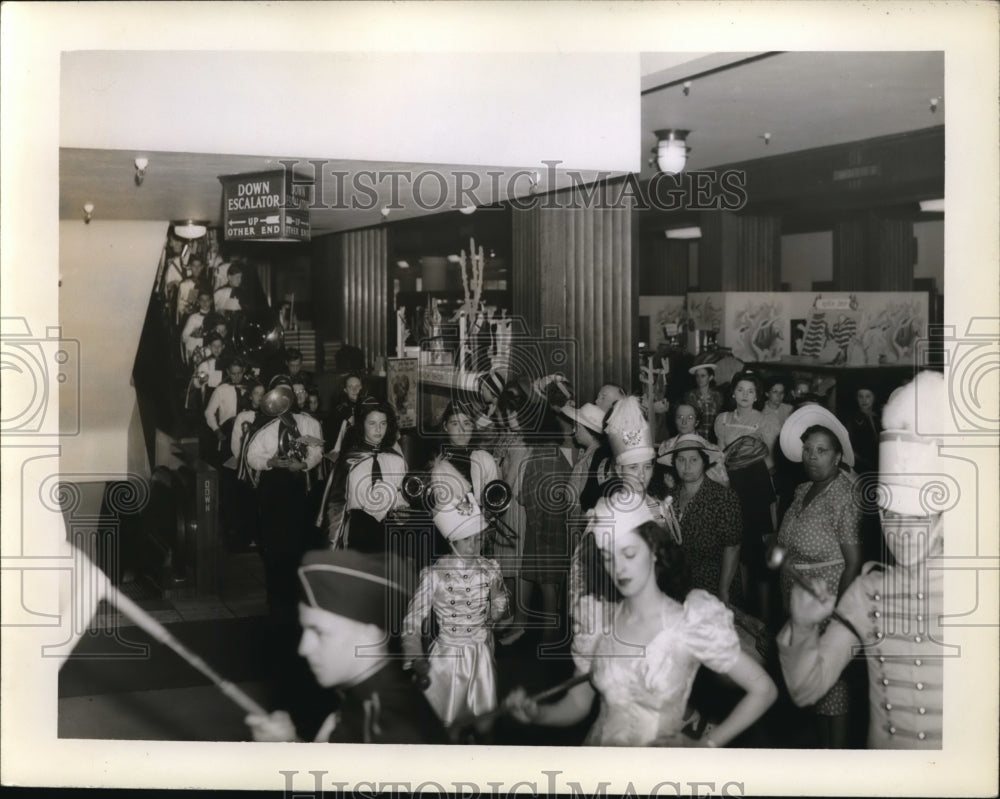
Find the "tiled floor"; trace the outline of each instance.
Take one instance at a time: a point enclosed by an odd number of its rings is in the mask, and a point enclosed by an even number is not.
[[[219,564],[222,571],[220,595],[216,596],[191,596],[160,598],[152,586],[141,583],[125,583],[119,589],[154,619],[163,624],[185,621],[194,621],[261,616],[267,613],[266,593],[263,568],[260,556],[255,552],[226,553]],[[126,627],[136,623],[116,610],[112,605],[103,604],[90,625],[97,628]]]

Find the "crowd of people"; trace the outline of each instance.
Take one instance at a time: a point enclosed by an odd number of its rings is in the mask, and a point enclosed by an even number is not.
[[[873,570],[861,565],[870,551],[885,569],[897,566],[882,537],[879,510],[860,501],[859,476],[877,470],[881,426],[871,390],[859,389],[856,413],[842,420],[825,407],[813,384],[798,385],[745,368],[717,387],[710,365],[698,364],[669,402],[669,436],[656,442],[644,400],[611,383],[580,403],[559,374],[533,380],[483,374],[476,392],[455,395],[420,448],[403,442],[417,433],[399,430],[393,406],[383,397],[366,395],[362,375],[349,374],[329,413],[310,415],[310,391],[297,390],[294,363],[263,394],[264,426],[251,422],[243,467],[256,487],[258,543],[265,561],[272,609],[290,619],[297,604],[303,635],[299,648],[320,684],[339,686],[362,698],[340,706],[340,715],[368,703],[357,740],[410,740],[390,734],[369,709],[386,697],[364,681],[321,678],[322,658],[311,655],[317,614],[365,618],[390,647],[367,667],[407,678],[420,700],[407,699],[427,740],[493,741],[496,718],[533,727],[565,727],[590,722],[583,743],[598,745],[792,745],[830,748],[857,745],[866,714],[863,669],[838,659],[836,675],[809,673],[808,695],[783,676],[790,665],[789,629],[822,651],[823,642],[844,637],[828,611]],[[516,649],[521,668],[544,670],[554,652],[570,655],[579,675],[552,701],[539,701],[502,673]],[[350,580],[373,581],[387,591],[396,609],[376,619],[346,587]],[[257,740],[291,740],[298,732],[281,713],[247,719]],[[788,738],[768,733],[766,720],[779,712],[800,726]],[[323,725],[320,740],[341,740]]]
[[[862,502],[858,480],[877,479],[883,430],[874,390],[860,387],[853,412],[840,419],[824,404],[825,380],[768,378],[752,369],[729,370],[717,385],[717,363],[701,358],[656,407],[609,382],[592,398],[578,398],[562,376],[481,375],[476,392],[457,392],[429,435],[400,430],[390,401],[367,393],[363,373],[347,373],[328,404],[297,350],[281,350],[277,361],[243,357],[234,336],[252,303],[238,262],[172,245],[160,270],[165,312],[176,335],[184,408],[198,430],[200,458],[220,471],[220,519],[229,549],[257,549],[264,563],[269,607],[277,623],[303,631],[299,648],[320,684],[357,686],[356,678],[322,676],[327,613],[372,627],[401,644],[368,664],[371,674],[404,663],[414,681],[391,679],[395,694],[421,685],[423,697],[399,701],[420,717],[421,741],[464,731],[478,741],[489,741],[500,710],[525,725],[566,727],[592,719],[585,743],[599,745],[750,745],[758,742],[768,707],[804,703],[802,746],[851,746],[864,703],[862,669],[846,667],[844,625],[831,622],[831,603],[856,597],[858,580],[874,581],[871,562],[898,569],[884,531],[900,525]],[[498,674],[496,647],[523,648],[540,663],[555,652],[570,654],[580,675],[555,702],[539,701]],[[289,718],[277,715],[249,720],[256,738],[272,740],[296,736]],[[398,740],[370,718],[351,733],[355,740]],[[836,674],[816,671],[816,652],[838,641]],[[359,609],[369,592],[346,589],[373,581],[394,596]],[[804,639],[814,668],[806,675],[792,656]],[[324,726],[323,739],[342,740]]]

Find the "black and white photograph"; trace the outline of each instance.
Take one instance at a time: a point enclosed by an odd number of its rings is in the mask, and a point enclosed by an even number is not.
[[[999,476],[998,8],[970,3],[571,3],[121,4],[5,4],[3,11],[2,458],[4,786],[257,789],[316,796],[328,791],[700,795],[981,795],[996,790]]]

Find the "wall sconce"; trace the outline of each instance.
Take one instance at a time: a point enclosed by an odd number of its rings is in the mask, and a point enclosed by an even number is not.
[[[172,222],[173,234],[180,238],[190,240],[198,239],[206,235],[207,231],[207,222],[197,222],[190,220]]]
[[[653,132],[659,140],[655,151],[658,169],[663,173],[674,174],[680,173],[684,169],[689,149],[686,145],[686,140],[691,131],[679,129],[662,129]]]
[[[699,226],[692,226],[664,230],[666,239],[696,239],[701,238],[702,234]]]
[[[145,177],[145,173],[149,163],[148,158],[142,157],[138,157],[134,159],[135,173],[134,179],[137,186],[141,186]]]
[[[689,96],[692,84],[690,80],[683,83],[682,91],[684,96]]]
[[[945,213],[945,202],[944,198],[939,198],[937,199],[923,200],[919,202],[919,205],[921,212],[930,213]]]
[[[94,207],[93,203],[88,202],[83,205],[84,216],[84,220],[85,224],[89,224],[92,218]]]
[[[391,210],[389,206],[384,206],[380,209],[380,213],[383,218],[387,218],[389,215]]]
[[[477,210],[477,206],[473,204],[467,204],[460,207],[460,212],[465,215],[470,215]]]
[[[936,113],[940,99],[942,99],[938,97],[932,97],[929,101],[929,110],[932,114]]]

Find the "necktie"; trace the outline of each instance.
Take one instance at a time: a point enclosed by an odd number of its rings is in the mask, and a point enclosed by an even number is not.
[[[372,466],[371,473],[373,486],[382,480],[382,471],[378,459],[379,449],[375,448],[372,453]]]

